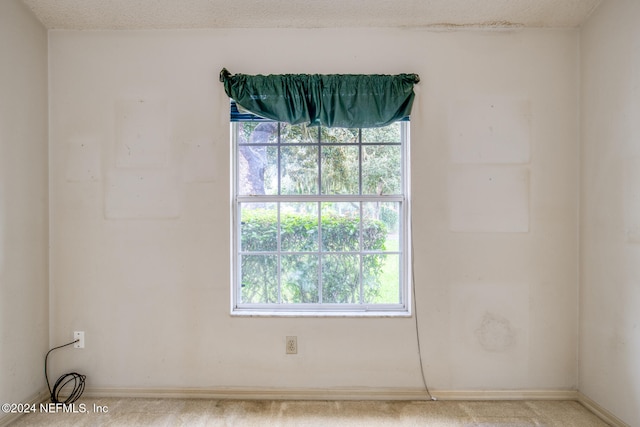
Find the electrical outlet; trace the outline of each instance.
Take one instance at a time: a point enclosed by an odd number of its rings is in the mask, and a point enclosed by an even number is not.
[[[84,331],[74,331],[74,341],[79,341],[74,343],[74,348],[85,348]]]
[[[286,339],[286,354],[297,354],[297,337],[295,336],[287,336]]]

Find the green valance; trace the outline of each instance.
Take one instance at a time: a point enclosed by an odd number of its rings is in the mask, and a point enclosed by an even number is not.
[[[354,75],[340,74],[328,75],[310,74],[259,75],[231,74],[224,68],[219,75],[228,96],[234,100],[239,107],[260,117],[292,124],[306,124],[314,126],[353,128],[365,128],[386,126],[409,115],[412,107],[414,96],[413,86],[420,81],[417,74],[381,75]]]

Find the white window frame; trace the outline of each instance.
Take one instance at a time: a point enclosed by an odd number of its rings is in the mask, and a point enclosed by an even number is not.
[[[288,195],[260,196],[238,196],[239,146],[236,135],[236,122],[232,122],[230,127],[231,141],[231,243],[231,315],[245,316],[332,317],[406,317],[411,316],[413,286],[412,263],[410,188],[410,127],[408,120],[401,122],[401,177],[402,194],[392,196],[334,195],[292,196]],[[353,201],[364,201],[397,202],[401,204],[399,253],[400,257],[399,276],[401,282],[399,286],[400,304],[349,304],[303,303],[297,304],[285,303],[263,304],[250,304],[240,302],[240,213],[239,204],[244,203],[268,202]],[[276,254],[280,257],[280,247]],[[359,253],[363,252],[361,247]]]

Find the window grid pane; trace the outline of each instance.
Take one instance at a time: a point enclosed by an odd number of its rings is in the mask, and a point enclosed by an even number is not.
[[[367,135],[372,142],[362,144],[363,130],[308,128],[267,122],[270,126],[235,127],[237,148],[236,181],[238,222],[237,307],[261,307],[269,309],[309,306],[317,309],[376,305],[387,307],[405,308],[402,266],[403,200],[402,190],[404,179],[402,142],[386,141],[367,129]],[[391,181],[380,185],[385,191],[371,191],[370,180]],[[395,136],[404,126],[398,125],[389,132]],[[383,164],[388,159],[387,170],[379,171],[378,165]],[[256,170],[263,174],[257,177],[251,173]],[[262,133],[255,137],[250,131]],[[368,194],[363,195],[364,185]]]

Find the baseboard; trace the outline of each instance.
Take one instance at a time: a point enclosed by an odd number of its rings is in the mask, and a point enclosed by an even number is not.
[[[38,405],[43,402],[49,398],[49,394],[48,390],[44,389],[31,397],[23,401],[17,402],[8,402],[11,403],[20,403],[30,405]],[[23,415],[19,413],[9,413],[0,417],[0,427],[5,427],[9,425],[15,421]]]
[[[578,400],[581,404],[587,408],[599,417],[604,421],[609,424],[613,427],[631,427],[612,413],[604,408],[600,405],[587,396],[582,393],[578,392]]]
[[[87,388],[84,394],[91,397],[134,397],[157,398],[189,398],[255,400],[430,400],[424,389],[373,389],[363,388],[309,389],[281,389],[226,387],[218,388]]]
[[[577,400],[577,391],[573,390],[473,390],[461,391],[457,390],[455,391],[440,391],[432,393],[440,400],[472,400],[476,401],[489,400],[551,400],[555,401],[568,400]]]
[[[430,400],[430,396],[422,389],[386,388],[388,389],[368,388],[303,389],[238,388],[234,387],[211,388],[101,388],[87,388],[84,395],[89,397],[158,398],[186,398],[256,400]],[[578,400],[577,392],[573,390],[524,390],[502,391],[475,390],[465,391],[448,391],[436,390],[431,393],[437,400]]]

